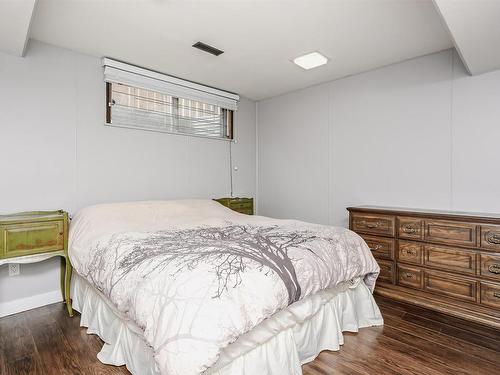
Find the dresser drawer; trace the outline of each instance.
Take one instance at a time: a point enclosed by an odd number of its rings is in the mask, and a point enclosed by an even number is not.
[[[58,221],[36,222],[30,223],[16,224],[0,226],[2,240],[0,246],[0,257],[7,258],[60,250],[64,250],[64,221]]]
[[[430,292],[471,302],[475,302],[477,298],[477,280],[467,278],[460,276],[455,276],[442,272],[425,270],[424,283],[424,291]]]
[[[426,266],[433,267],[456,272],[474,275],[476,274],[476,259],[478,255],[476,252],[455,248],[436,245],[428,245],[430,244],[424,246],[424,265]]]
[[[476,225],[474,224],[441,220],[425,220],[424,229],[424,240],[431,242],[437,242],[460,245],[472,246],[476,246]]]
[[[500,252],[500,226],[490,225],[482,225],[480,229],[480,246],[485,249],[495,250]]]
[[[411,263],[421,265],[422,263],[423,245],[420,243],[404,241],[399,240],[398,243],[398,261],[407,263]]]
[[[393,284],[395,283],[395,263],[390,261],[382,260],[377,260],[377,262],[380,268],[380,272],[379,276],[377,280],[379,282],[383,282]]]
[[[394,256],[395,240],[389,238],[377,237],[365,235],[360,235],[364,239],[371,251],[373,256],[378,259],[387,259],[394,260]]]
[[[398,217],[397,220],[398,226],[397,231],[398,229],[398,236],[399,238],[419,240],[423,238],[423,220],[415,218],[407,217]]]
[[[393,237],[395,233],[395,217],[393,216],[377,214],[353,213],[351,215],[351,229],[356,232],[380,235]]]
[[[500,284],[493,284],[481,282],[481,293],[480,300],[481,304],[490,307],[500,309]]]
[[[493,279],[500,280],[500,255],[492,255],[482,253],[484,254],[480,254],[480,272],[481,276]]]
[[[398,264],[398,269],[397,284],[400,285],[420,289],[422,289],[423,273],[422,269],[404,266]]]

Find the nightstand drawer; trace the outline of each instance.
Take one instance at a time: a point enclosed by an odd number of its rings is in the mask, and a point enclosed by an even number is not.
[[[243,209],[236,209],[234,210],[242,214],[253,215],[253,209],[251,208],[246,209],[247,208]]]
[[[245,214],[253,215],[253,198],[219,198],[214,200],[227,207],[234,211]]]
[[[5,225],[0,226],[0,237],[1,241],[0,248],[0,258],[7,258],[34,254],[60,250],[64,249],[64,220],[28,223]]]
[[[236,202],[230,202],[228,206],[229,208],[236,209],[252,209],[253,205],[252,202],[238,202],[234,201]]]

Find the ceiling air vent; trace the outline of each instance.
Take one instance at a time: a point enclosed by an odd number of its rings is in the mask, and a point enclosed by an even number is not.
[[[214,55],[217,56],[218,56],[225,52],[216,48],[206,44],[199,41],[192,45],[192,47],[199,49],[203,51]]]

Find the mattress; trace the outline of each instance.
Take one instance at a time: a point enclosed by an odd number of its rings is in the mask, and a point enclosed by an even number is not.
[[[360,328],[383,325],[383,320],[380,311],[368,287],[360,278],[317,293],[293,304],[264,321],[229,345],[224,349],[215,365],[205,371],[204,375],[297,375],[302,374],[301,365],[311,361],[323,350],[338,350],[343,343],[343,332],[357,332]],[[87,327],[87,334],[97,334],[105,343],[97,356],[102,363],[119,366],[125,365],[132,374],[141,375],[156,375],[160,373],[153,356],[153,350],[145,341],[141,330],[136,324],[114,308],[110,301],[78,274],[74,274],[72,284],[73,308],[81,313],[81,326]]]

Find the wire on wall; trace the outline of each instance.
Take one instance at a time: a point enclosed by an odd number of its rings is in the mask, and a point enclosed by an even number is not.
[[[229,145],[229,160],[230,178],[230,196],[232,199],[233,195],[233,172],[232,153],[232,145],[234,141],[235,140],[230,140]]]

